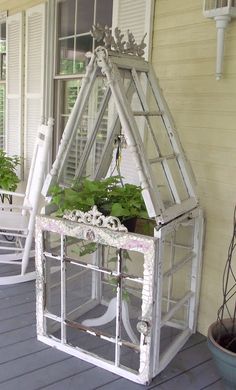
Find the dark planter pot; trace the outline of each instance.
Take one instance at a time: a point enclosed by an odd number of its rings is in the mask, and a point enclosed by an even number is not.
[[[219,333],[220,325],[216,322],[209,327],[208,332],[208,346],[212,354],[220,374],[224,382],[226,389],[231,390],[236,389],[236,353],[229,351],[218,344],[216,340],[217,340]],[[230,329],[232,327],[232,323],[231,319],[224,319],[223,322],[226,329]]]
[[[143,218],[139,218],[135,217],[123,221],[123,223],[127,228],[129,232],[132,232],[153,237],[154,235],[154,228],[156,225],[156,221],[149,219]]]

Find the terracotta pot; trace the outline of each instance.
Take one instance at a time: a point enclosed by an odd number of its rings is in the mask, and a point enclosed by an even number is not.
[[[231,390],[236,389],[236,353],[230,351],[224,348],[218,344],[217,339],[218,338],[220,329],[221,329],[221,336],[225,335],[224,334],[224,330],[222,334],[222,326],[220,327],[219,323],[215,322],[208,328],[208,346],[212,354],[219,372],[224,382],[226,389]],[[223,319],[223,323],[227,330],[232,327],[232,319]],[[226,330],[225,333],[226,335]]]

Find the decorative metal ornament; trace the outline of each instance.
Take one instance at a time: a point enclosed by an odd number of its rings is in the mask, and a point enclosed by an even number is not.
[[[137,330],[145,336],[147,336],[150,330],[150,324],[146,321],[142,320],[138,322],[137,325]]]
[[[138,56],[142,57],[145,53],[144,50],[146,46],[144,40],[147,34],[144,35],[139,45],[136,42],[133,33],[128,30],[127,33],[127,41],[124,40],[124,34],[122,34],[120,29],[117,26],[114,31],[114,38],[110,29],[106,24],[104,27],[98,24],[92,26],[91,34],[95,40],[99,42],[103,41],[105,48],[119,53],[125,54],[129,54]]]
[[[66,211],[63,216],[63,218],[74,222],[84,223],[85,224],[100,227],[106,228],[110,229],[114,231],[127,232],[127,228],[123,225],[117,217],[110,216],[106,217],[102,213],[98,211],[97,206],[93,206],[93,207],[90,211],[86,212],[84,212],[80,210]]]

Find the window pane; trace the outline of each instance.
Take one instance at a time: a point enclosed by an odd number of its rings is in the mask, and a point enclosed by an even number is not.
[[[6,53],[2,53],[1,56],[1,80],[5,80],[6,78]]]
[[[69,80],[63,81],[63,84],[61,90],[60,88],[61,100],[61,110],[59,120],[60,125],[62,130],[65,128],[67,121],[75,102],[81,86],[81,83],[82,79],[78,79],[76,80]],[[61,133],[60,136],[62,135]]]
[[[92,50],[92,36],[83,36],[76,39],[76,51],[74,51],[74,38],[64,39],[59,41],[60,63],[60,74],[65,74],[84,73],[88,60],[84,53]]]
[[[98,23],[102,25],[107,25],[110,27],[112,24],[112,9],[113,1],[111,0],[97,0],[96,17],[96,23]]]
[[[0,26],[0,78],[1,80],[5,80],[6,76],[6,23],[1,23]]]
[[[85,69],[88,62],[88,58],[85,56],[86,52],[91,51],[92,51],[92,38],[89,34],[89,36],[84,36],[77,38],[76,39],[76,45],[75,62],[75,66],[74,73],[78,73],[85,72]]]
[[[66,1],[60,2],[58,5],[58,36],[60,37],[64,37],[74,35],[75,15],[75,0],[68,0]]]
[[[78,2],[77,15],[77,25],[76,32],[77,34],[89,32],[94,22],[94,0],[77,0]]]
[[[65,39],[61,41],[59,41],[60,64],[60,74],[71,74],[73,73],[74,53],[74,38],[68,38],[70,39]]]
[[[6,23],[1,23],[0,26],[0,51],[1,53],[5,53],[6,51]]]
[[[6,23],[1,23],[0,28],[0,34],[1,40],[6,40]]]
[[[64,82],[64,98],[63,107],[64,115],[68,117],[69,115],[70,114],[75,102],[81,86],[81,79],[77,80],[69,80]]]

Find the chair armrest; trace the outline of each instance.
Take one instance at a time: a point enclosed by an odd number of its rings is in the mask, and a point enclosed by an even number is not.
[[[23,193],[14,192],[5,190],[0,188],[0,193],[5,195],[9,195],[21,197],[25,197],[25,194]]]

